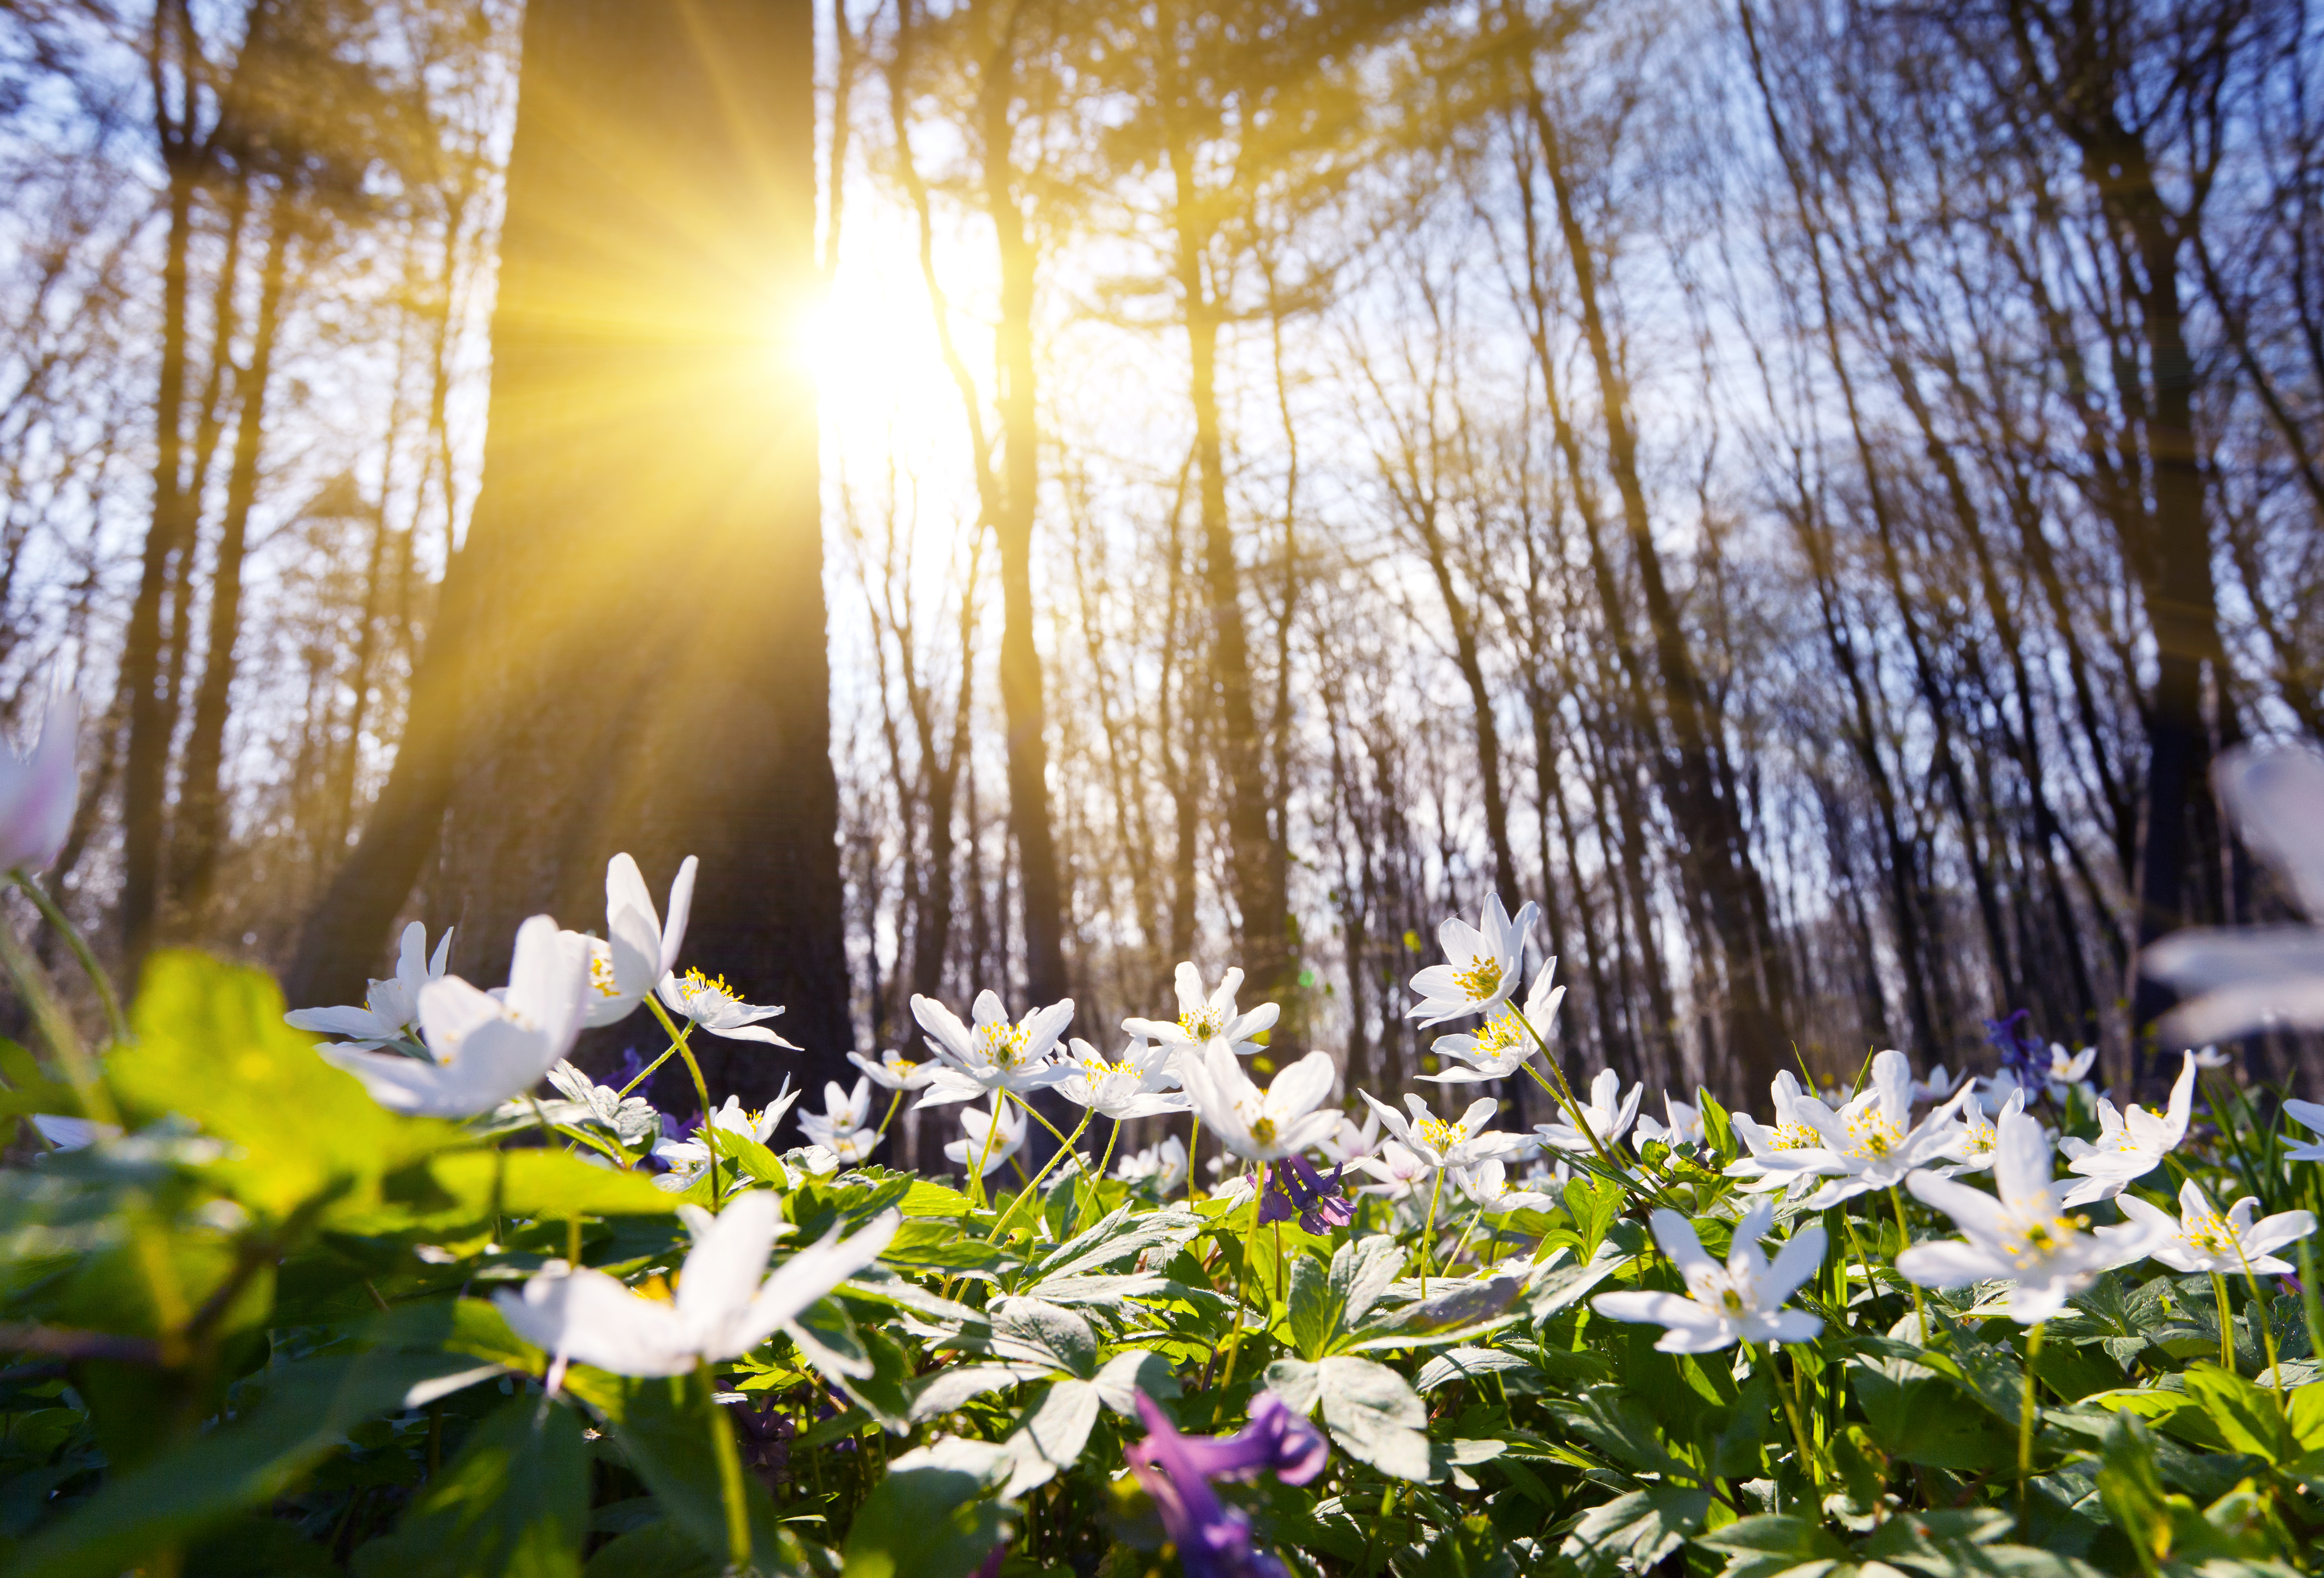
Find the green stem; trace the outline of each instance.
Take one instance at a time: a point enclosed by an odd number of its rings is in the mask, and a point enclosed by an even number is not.
[[[1187,1198],[1190,1204],[1197,1197],[1195,1178],[1198,1155],[1201,1121],[1198,1115],[1193,1118],[1191,1133],[1187,1153],[1187,1175],[1186,1179]]]
[[[996,1098],[993,1102],[990,1112],[987,1134],[970,1180],[973,1205],[981,1208],[985,1205],[988,1197],[983,1182],[991,1154],[1006,1106],[1005,1101]]]
[[[708,1362],[698,1361],[696,1373],[709,1414],[714,1454],[717,1462],[732,1570],[748,1573],[752,1567],[752,1545],[739,1452],[733,1439],[732,1425],[715,1399],[715,1387]]]
[[[62,937],[89,980],[99,999],[114,1041],[124,1044],[132,1039],[130,1027],[109,977],[101,967],[86,938],[63,910],[38,884],[29,872],[19,867],[8,875],[25,892],[45,920]]]
[[[2227,1289],[2224,1278],[2218,1271],[2209,1273],[2214,1291],[2219,1336],[2219,1365],[2232,1374],[2238,1370],[2233,1350],[2231,1317]]]
[[[1655,1206],[1667,1207],[1669,1203],[1660,1191],[1634,1178],[1613,1155],[1606,1142],[1590,1122],[1554,1058],[1549,1057],[1546,1041],[1522,1012],[1511,1005],[1509,1011],[1543,1054],[1555,1083],[1554,1087],[1528,1060],[1522,1065],[1541,1087],[1564,1106],[1572,1124],[1589,1142],[1605,1170],[1619,1185]]]
[[[1906,1280],[1911,1291],[1920,1345],[1924,1348],[1930,1346],[1930,1335],[1920,1286]],[[1913,1244],[1905,1212],[1899,1190],[1893,1185],[1888,1190],[1900,1234],[1899,1255]]]
[[[33,1020],[51,1049],[87,1118],[119,1128],[120,1114],[98,1076],[97,1066],[87,1051],[44,968],[4,919],[0,919],[0,964],[14,980]]]
[[[2268,1299],[2248,1258],[2238,1244],[2238,1253],[2253,1298],[2253,1323],[2258,1326],[2268,1363],[2280,1413],[2288,1419],[2288,1399],[2281,1372],[2278,1348],[2273,1331],[2273,1319]]]
[[[890,1106],[878,1129],[878,1137],[883,1138],[899,1109],[904,1091],[899,1086],[893,1094]]]
[[[649,992],[643,1000],[654,1014],[672,1040],[673,1049],[684,1060],[696,1090],[703,1118],[703,1142],[707,1151],[714,1209],[718,1204],[722,1194],[718,1152],[708,1138],[712,1124],[712,1112],[706,1082],[698,1064],[686,1041],[694,1023],[689,1019],[687,1033],[681,1033],[654,994]]]
[[[1226,1369],[1220,1380],[1219,1388],[1222,1392],[1230,1386],[1239,1353],[1246,1300],[1242,1295],[1242,1287],[1240,1281],[1236,1289],[1236,1306],[1234,1324],[1229,1337]],[[1263,1190],[1254,1177],[1250,1225],[1244,1241],[1246,1253],[1242,1282],[1256,1282],[1255,1244],[1259,1228],[1258,1220]]]
[[[625,1097],[659,1069],[678,1050],[677,1044],[673,1043],[628,1083],[616,1093],[617,1098]],[[690,1032],[691,1026],[690,1021],[687,1029]]]
[[[1779,1368],[1773,1346],[1763,1349],[1755,1344],[1746,1344],[1756,1364],[1764,1362],[1767,1366],[1792,1430],[1802,1466],[1817,1491],[1820,1504],[1822,1481],[1821,1461],[1811,1451],[1796,1391],[1796,1374],[1787,1383]]]
[[[1000,1241],[1008,1224],[1024,1200],[1035,1195],[1041,1181],[1065,1155],[1070,1152],[1090,1121],[1090,1111],[1085,1107],[1082,1122],[1070,1139],[1061,1136],[1062,1145],[1044,1164],[1010,1204],[991,1235],[992,1242]],[[1010,1099],[1016,1100],[1020,1107],[1026,1106],[1021,1099],[1010,1095]]]
[[[1111,1131],[1098,1169],[1098,1176],[1102,1179],[1108,1175],[1111,1161],[1122,1125],[1120,1120],[1111,1120]]]
[[[1073,1142],[1019,1096],[1010,1091],[1010,1097],[1028,1115],[1057,1139],[1064,1152],[1072,1152],[1075,1167],[1086,1179],[1088,1176],[1087,1167],[1077,1153],[1073,1151]],[[1074,1132],[1076,1139],[1088,1124],[1091,1109],[1084,1108],[1083,1124]]]
[[[1427,1282],[1433,1253],[1433,1229],[1440,1198],[1444,1169],[1440,1165],[1436,1170],[1434,1181],[1421,1247],[1423,1255],[1420,1275],[1420,1298],[1425,1300],[1427,1295]]]
[[[2028,1327],[2018,1443],[2019,1517],[2022,1530],[2025,1523],[2029,1505],[2033,1445],[2038,1416],[2035,1383],[2035,1367],[2044,1335],[2044,1324],[2039,1322]]]

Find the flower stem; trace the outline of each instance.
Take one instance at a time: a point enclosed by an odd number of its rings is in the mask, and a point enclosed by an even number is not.
[[[878,1129],[878,1136],[883,1139],[899,1106],[904,1090],[899,1087],[893,1094],[890,1106]]]
[[[2266,1296],[2247,1256],[2238,1243],[2237,1252],[2252,1292],[2252,1305],[2247,1307],[2247,1317],[2259,1331],[2268,1364],[2280,1414],[2288,1419],[2288,1399],[2281,1373],[2278,1349],[2273,1328],[2272,1312]]]
[[[1533,1068],[1530,1059],[1522,1065],[1542,1087],[1564,1106],[1573,1125],[1589,1142],[1605,1169],[1618,1184],[1654,1205],[1667,1206],[1669,1202],[1656,1189],[1635,1178],[1617,1161],[1593,1124],[1590,1123],[1554,1058],[1549,1057],[1546,1041],[1522,1012],[1511,1005],[1510,1012],[1543,1052],[1555,1083],[1554,1087]]]
[[[1070,1152],[1089,1122],[1089,1109],[1084,1109],[1083,1120],[1070,1139],[1060,1136],[1063,1142],[1010,1204],[991,1234],[992,1241],[997,1242],[1001,1238],[1003,1230],[1025,1199],[1035,1195],[1041,1181],[1065,1155]],[[1015,1099],[1021,1107],[1025,1106],[1021,1099],[1011,1095],[1010,1099]],[[996,1113],[995,1129],[998,1125],[998,1116]]]
[[[1102,1180],[1107,1174],[1111,1158],[1122,1126],[1121,1122],[1117,1119],[1111,1121],[1111,1130],[1098,1169],[1098,1176]]]
[[[1796,1392],[1797,1381],[1795,1373],[1787,1383],[1779,1368],[1774,1345],[1763,1350],[1755,1345],[1748,1345],[1755,1362],[1765,1362],[1775,1381],[1779,1399],[1789,1421],[1802,1465],[1817,1492],[1820,1505],[1822,1478],[1821,1463],[1810,1447]]]
[[[1201,1121],[1198,1115],[1193,1119],[1191,1134],[1187,1154],[1187,1198],[1190,1204],[1197,1197],[1195,1177],[1199,1149]]]
[[[704,1144],[707,1151],[714,1207],[721,1197],[718,1152],[709,1141],[708,1133],[713,1126],[706,1085],[697,1061],[687,1043],[687,1036],[679,1032],[656,996],[650,992],[643,999],[673,1040],[673,1048],[684,1060],[696,1087],[703,1116]],[[694,1023],[689,1019],[688,1032]]]
[[[1088,1175],[1086,1166],[1076,1152],[1073,1151],[1074,1142],[1066,1137],[1019,1096],[1010,1091],[1008,1096],[1026,1113],[1059,1141],[1063,1151],[1072,1153],[1076,1170],[1086,1179]],[[1091,1109],[1084,1108],[1082,1124],[1074,1132],[1075,1140],[1086,1126],[1089,1120]]]
[[[1427,1282],[1433,1252],[1434,1225],[1440,1198],[1444,1170],[1441,1165],[1436,1170],[1426,1222],[1424,1230],[1420,1279],[1420,1297],[1425,1300],[1427,1295]]]
[[[736,1572],[751,1571],[752,1545],[740,1458],[732,1427],[721,1406],[715,1402],[715,1385],[707,1362],[698,1362],[696,1372],[710,1420],[713,1449],[718,1466],[731,1566]]]
[[[120,1127],[120,1115],[45,968],[4,919],[0,919],[0,964],[14,980],[33,1020],[51,1049],[88,1120]]]
[[[995,1099],[990,1114],[987,1134],[970,1180],[973,1203],[979,1207],[984,1206],[988,1198],[983,1181],[991,1151],[1001,1123],[1001,1115],[1005,1108],[1005,1101]]]
[[[2035,1369],[2045,1330],[2044,1323],[2034,1323],[2027,1331],[2018,1446],[2019,1518],[2022,1531],[2028,1515],[2033,1445],[2038,1416]]]
[[[115,990],[83,934],[60,906],[39,885],[25,868],[19,867],[8,875],[27,895],[46,921],[62,937],[89,980],[99,999],[114,1041],[127,1042],[132,1033]]]
[[[2219,1336],[2219,1365],[2232,1374],[2236,1372],[2237,1366],[2234,1353],[2229,1298],[2224,1277],[2216,1270],[2209,1273],[2214,1291]]]
[[[1912,1296],[1920,1344],[1923,1348],[1930,1347],[1930,1334],[1920,1286],[1906,1279]],[[1893,1185],[1888,1190],[1900,1234],[1899,1254],[1913,1245],[1905,1212],[1899,1190]]]

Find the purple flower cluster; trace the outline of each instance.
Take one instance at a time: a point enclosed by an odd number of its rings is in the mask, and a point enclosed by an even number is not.
[[[2048,1043],[2031,1029],[2031,1011],[2021,1007],[2000,1018],[1984,1021],[1987,1041],[1998,1051],[2002,1067],[2015,1076],[2020,1085],[2036,1094],[2045,1087],[2050,1064]]]
[[[1296,1152],[1286,1156],[1271,1168],[1262,1168],[1260,1204],[1257,1221],[1259,1225],[1296,1217],[1303,1230],[1318,1234],[1352,1221],[1354,1203],[1342,1189],[1340,1165],[1326,1179]]]
[[[1211,1482],[1249,1480],[1268,1471],[1287,1485],[1303,1485],[1320,1474],[1330,1458],[1329,1444],[1311,1422],[1269,1390],[1254,1397],[1246,1427],[1230,1436],[1200,1437],[1182,1436],[1159,1407],[1141,1390],[1135,1399],[1148,1436],[1124,1449],[1129,1468],[1156,1505],[1167,1538],[1176,1550],[1185,1578],[1287,1578],[1286,1569],[1272,1553],[1253,1548],[1249,1518],[1240,1509],[1222,1503],[1213,1490]]]

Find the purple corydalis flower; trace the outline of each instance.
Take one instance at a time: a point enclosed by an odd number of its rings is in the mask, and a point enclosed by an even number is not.
[[[1176,1546],[1185,1578],[1286,1578],[1286,1569],[1271,1553],[1253,1548],[1248,1515],[1220,1501],[1211,1487],[1213,1480],[1246,1480],[1271,1471],[1286,1484],[1304,1485],[1322,1472],[1331,1455],[1329,1445],[1313,1424],[1270,1390],[1253,1399],[1247,1427],[1227,1437],[1183,1436],[1155,1401],[1140,1390],[1135,1401],[1149,1435],[1124,1450],[1129,1468],[1155,1503],[1167,1539]]]
[[[1275,1168],[1262,1168],[1262,1194],[1258,1221],[1260,1225],[1296,1216],[1303,1230],[1320,1235],[1332,1228],[1347,1225],[1352,1219],[1355,1204],[1342,1190],[1340,1165],[1326,1178],[1319,1174],[1303,1156],[1286,1155]]]
[[[2021,1084],[2035,1088],[2048,1078],[2050,1061],[2046,1043],[2030,1030],[2031,1011],[2021,1007],[1998,1019],[1984,1021],[1987,1041],[1999,1051],[2003,1067],[2017,1076]]]

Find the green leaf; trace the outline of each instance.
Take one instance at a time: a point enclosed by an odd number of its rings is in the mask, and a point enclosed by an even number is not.
[[[2278,1412],[2274,1398],[2250,1381],[2210,1363],[2198,1363],[2186,1370],[2183,1379],[2188,1396],[2196,1398],[2231,1450],[2255,1454],[2276,1465],[2300,1456],[2300,1446],[2283,1416]]]
[[[565,1578],[580,1572],[580,1550],[587,1530],[588,1461],[580,1422],[570,1408],[521,1394],[483,1420],[456,1455],[414,1501],[392,1534],[360,1548],[351,1566],[357,1578]]]
[[[1351,1455],[1393,1477],[1425,1482],[1431,1474],[1425,1406],[1403,1376],[1384,1365],[1352,1355],[1333,1355],[1316,1365],[1316,1388],[1325,1427],[1334,1441]]]
[[[269,1376],[263,1399],[244,1415],[194,1439],[169,1446],[107,1482],[54,1527],[14,1552],[9,1569],[18,1578],[51,1578],[116,1573],[163,1545],[179,1542],[240,1510],[263,1505],[287,1492],[357,1424],[377,1414],[401,1411],[413,1388],[474,1365],[465,1354],[370,1353],[320,1358],[285,1367]]]
[[[1532,1362],[1518,1354],[1506,1351],[1471,1346],[1458,1347],[1431,1359],[1421,1370],[1415,1387],[1423,1395],[1457,1380],[1472,1380],[1496,1373],[1535,1369]]]
[[[728,1569],[724,1555],[711,1555],[666,1521],[658,1521],[617,1537],[596,1552],[584,1570],[584,1578],[723,1578]]]
[[[1095,1376],[1097,1338],[1087,1319],[1074,1311],[1031,1298],[1007,1298],[996,1300],[991,1313],[993,1351],[1001,1358],[1044,1363],[1084,1380]]]
[[[1852,1362],[1848,1371],[1870,1436],[1886,1454],[1903,1462],[1956,1472],[1974,1472],[2014,1462],[2015,1442],[1983,1415],[1957,1406],[1953,1387],[1933,1371],[1906,1359]]]
[[[710,1147],[719,1157],[733,1161],[745,1174],[782,1192],[792,1188],[791,1176],[770,1149],[748,1135],[714,1125],[705,1129]]]
[[[1711,1502],[1710,1491],[1664,1485],[1623,1494],[1588,1511],[1562,1545],[1560,1554],[1585,1573],[1645,1573],[1700,1531]]]
[[[1054,1477],[1077,1461],[1102,1408],[1098,1388],[1087,1381],[1067,1379],[1054,1383],[1044,1397],[1029,1409],[1005,1444],[1014,1458],[1014,1468],[1000,1494],[1011,1500]]]
[[[984,1444],[945,1441],[899,1455],[854,1514],[845,1547],[843,1578],[964,1578],[1014,1532],[1014,1521],[1005,1509],[985,1497],[989,1487],[1009,1461],[1007,1454],[989,1446],[982,1454],[969,1450]]]
[[[1728,1554],[1728,1564],[1720,1578],[1770,1578],[1813,1564],[1835,1564],[1846,1561],[1850,1553],[1836,1537],[1812,1521],[1790,1516],[1754,1516],[1738,1520],[1699,1537],[1700,1545]]]
[[[734,1429],[723,1407],[710,1403],[694,1377],[626,1379],[576,1363],[567,1371],[565,1386],[602,1417],[628,1463],[660,1503],[673,1528],[703,1550],[724,1558],[728,1547],[719,1468],[710,1431]],[[773,1504],[759,1477],[745,1471],[742,1484],[757,1565],[769,1573],[799,1565],[796,1540],[779,1528]]]
[[[682,1197],[656,1188],[646,1175],[593,1166],[570,1152],[539,1149],[503,1151],[467,1150],[435,1157],[429,1165],[430,1179],[438,1187],[480,1215],[492,1214],[533,1219],[562,1220],[578,1216],[668,1215],[674,1212]]]
[[[1332,1271],[1315,1261],[1312,1257],[1303,1255],[1292,1261],[1285,1321],[1294,1350],[1302,1357],[1312,1361],[1323,1356],[1337,1326],[1342,1304],[1334,1296]],[[1334,1253],[1334,1268],[1351,1248],[1344,1244]]]

